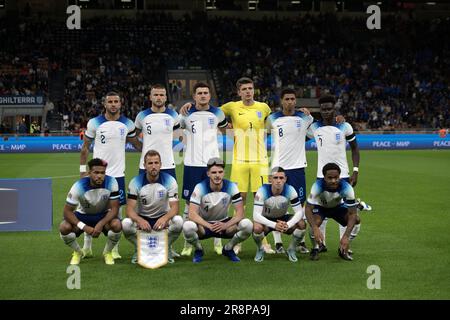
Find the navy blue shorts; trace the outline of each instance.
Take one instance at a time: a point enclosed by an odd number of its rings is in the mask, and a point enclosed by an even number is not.
[[[312,210],[313,215],[320,215],[323,221],[326,218],[331,218],[343,226],[347,225],[346,217],[348,210],[348,209],[345,205],[341,205],[333,208],[326,208],[321,206],[315,205],[314,204],[314,208]]]
[[[126,203],[126,194],[125,181],[125,177],[115,177],[116,181],[117,180],[119,188],[119,195],[120,205],[125,205]]]
[[[169,174],[176,179],[176,170],[174,169],[161,169],[160,172],[164,172]],[[139,169],[139,174],[145,173],[147,171],[144,169]]]
[[[106,216],[106,213],[94,214],[82,214],[76,211],[74,213],[77,218],[82,222],[89,226],[94,228],[98,222]],[[108,231],[104,227],[102,231],[105,236],[107,236]],[[75,234],[77,237],[83,233],[81,230]]]
[[[293,169],[285,170],[285,173],[287,177],[287,183],[292,186],[293,186],[296,191],[298,194],[299,199],[302,205],[303,205],[306,200],[306,187],[305,172],[304,168],[300,168],[298,169]]]
[[[150,218],[145,216],[139,215],[140,217],[144,219],[149,223],[153,230],[153,227],[154,225],[161,216],[156,218]]]
[[[198,238],[202,240],[205,239],[207,239],[212,237],[219,238],[224,238],[229,239],[233,237],[233,235],[227,235],[225,232],[221,233],[217,233],[205,227],[203,227],[205,231],[205,234],[202,236]],[[230,217],[227,218],[221,221],[222,222],[226,222],[230,220],[232,218]]]
[[[190,197],[196,185],[202,181],[207,178],[207,167],[200,167],[184,166],[183,179],[183,187],[182,198],[188,201],[190,200]]]

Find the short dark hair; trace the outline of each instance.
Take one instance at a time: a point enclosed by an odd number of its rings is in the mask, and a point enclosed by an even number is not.
[[[145,162],[147,157],[156,156],[160,157],[159,158],[160,163],[161,161],[161,157],[159,152],[155,150],[151,150],[153,149],[147,151],[144,157],[144,164]]]
[[[294,94],[296,97],[296,91],[294,89],[288,88],[284,88],[281,92],[281,99],[283,99],[284,95],[289,94]]]
[[[322,172],[325,177],[327,171],[332,170],[337,170],[340,175],[341,171],[341,170],[339,166],[335,163],[328,163],[322,168]]]
[[[336,102],[336,100],[334,96],[332,95],[326,95],[321,97],[320,97],[318,101],[319,105],[327,103],[332,103],[334,105]]]
[[[120,94],[115,91],[108,91],[110,92],[106,93],[105,97],[112,96],[119,96],[120,98]]]
[[[225,168],[225,164],[223,160],[221,158],[217,157],[212,157],[214,158],[209,159],[207,163],[207,170],[209,171],[211,167],[215,166],[219,166],[223,168]]]
[[[236,83],[236,86],[239,91],[241,85],[246,84],[251,84],[249,83],[253,84],[253,80],[251,78],[245,77],[241,77],[243,78],[238,79]]]
[[[153,89],[162,89],[166,90],[165,86],[159,83],[155,84],[154,84],[150,86],[150,91]]]
[[[115,91],[109,91],[109,93],[108,91],[103,99],[103,104],[106,104],[107,100],[107,97],[110,96],[118,96],[120,100],[120,98],[121,98],[119,94],[120,93],[118,93]]]
[[[197,89],[200,88],[209,88],[207,89],[211,90],[210,86],[207,84],[203,82],[197,82],[193,87],[193,94],[195,94]]]
[[[91,169],[95,166],[101,166],[106,168],[108,164],[105,160],[98,158],[92,158],[88,163],[89,170],[93,170]]]
[[[271,175],[275,174],[276,173],[281,172],[285,173],[285,171],[282,167],[276,166],[277,167],[273,167],[271,171]]]

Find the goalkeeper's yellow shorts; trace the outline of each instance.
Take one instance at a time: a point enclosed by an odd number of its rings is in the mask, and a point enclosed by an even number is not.
[[[234,162],[232,163],[230,180],[237,183],[240,192],[248,192],[250,183],[250,192],[256,192],[263,184],[268,183],[268,176],[269,168],[268,163],[248,163],[240,162],[238,163]]]

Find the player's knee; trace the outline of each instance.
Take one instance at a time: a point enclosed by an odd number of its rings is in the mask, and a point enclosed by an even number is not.
[[[113,232],[117,233],[121,231],[122,229],[122,225],[119,219],[113,219],[110,223],[110,228]]]
[[[196,233],[198,229],[196,224],[192,221],[185,221],[182,227],[184,236],[189,238],[190,237],[195,233]]]
[[[170,230],[174,232],[181,232],[183,228],[183,219],[182,217],[177,215],[178,216],[174,216],[171,220],[171,223]]]
[[[301,230],[305,230],[306,228],[306,224],[304,220],[302,218],[297,224],[297,228]]]
[[[66,235],[73,231],[71,230],[73,229],[71,224],[66,221],[62,221],[59,227],[59,230],[61,234]]]
[[[121,225],[122,223],[122,229],[124,234],[127,235],[133,234],[135,230],[133,221],[129,218],[125,218],[124,220],[123,218]]]
[[[259,234],[263,232],[264,230],[264,229],[263,225],[260,224],[255,222],[253,225],[253,231],[255,234]]]
[[[239,230],[246,233],[247,234],[251,234],[251,233],[253,229],[253,224],[250,219],[246,218],[244,218],[239,222],[238,227]]]
[[[356,224],[360,224],[361,222],[361,220],[359,216],[357,214],[356,219]]]

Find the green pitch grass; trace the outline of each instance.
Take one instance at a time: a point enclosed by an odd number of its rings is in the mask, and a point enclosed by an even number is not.
[[[0,299],[269,299],[450,299],[450,212],[448,202],[450,191],[450,151],[363,151],[358,185],[356,189],[357,196],[367,201],[373,208],[373,212],[362,212],[362,229],[353,244],[354,262],[344,261],[337,257],[338,237],[338,225],[333,221],[328,222],[327,233],[328,253],[322,253],[318,262],[309,261],[309,256],[299,254],[299,263],[290,263],[285,255],[266,255],[263,263],[254,263],[255,245],[251,238],[244,242],[240,263],[233,263],[213,251],[212,240],[204,240],[205,256],[202,264],[194,265],[189,257],[177,258],[175,264],[152,270],[130,264],[133,247],[122,237],[120,248],[123,259],[117,260],[114,266],[106,266],[101,255],[105,241],[104,235],[93,241],[94,257],[81,262],[81,290],[69,290],[66,286],[68,275],[66,271],[72,253],[59,237],[58,229],[67,192],[78,176],[78,154],[1,154],[0,159],[0,178],[53,177],[53,229],[48,232],[0,232]],[[368,266],[377,265],[381,272],[381,289],[368,290],[367,286]],[[316,152],[308,152],[307,187],[314,181],[316,170]],[[127,158],[127,180],[137,173],[138,153],[128,153]],[[181,250],[183,242],[182,235],[175,244],[177,251]],[[178,166],[177,173],[181,190],[182,167]],[[245,212],[251,218],[251,204]],[[286,236],[284,242],[286,247],[289,240]]]

